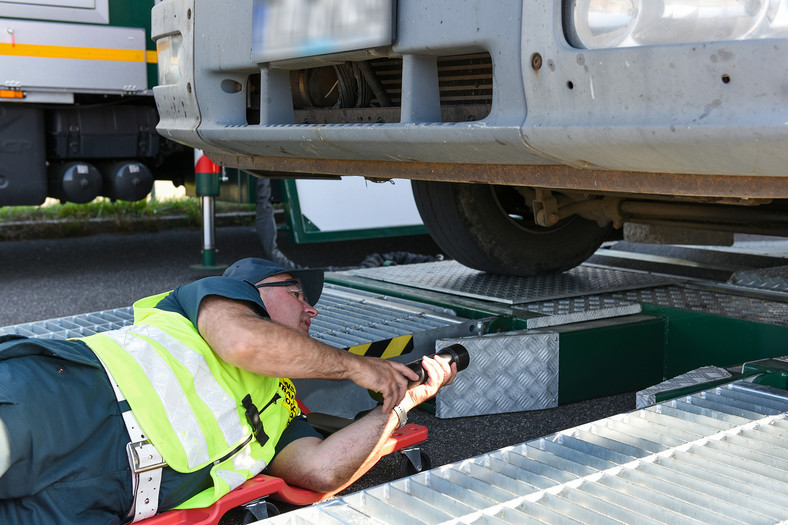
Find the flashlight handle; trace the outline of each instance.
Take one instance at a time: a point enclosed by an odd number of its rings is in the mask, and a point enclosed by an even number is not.
[[[453,344],[428,357],[442,361],[450,365],[456,362],[458,371],[464,370],[469,365],[469,354],[466,348],[460,344]],[[419,375],[419,379],[409,383],[409,387],[420,384],[425,381],[427,377],[426,372],[422,365],[422,359],[417,360],[406,364],[409,368]]]
[[[426,371],[422,365],[422,359],[407,364],[406,365],[420,377],[417,380],[409,382],[409,387],[423,383],[427,377]],[[451,356],[444,354],[437,354],[430,356],[436,360],[446,362],[450,366],[452,362]]]
[[[458,372],[468,367],[470,361],[470,357],[466,348],[460,344],[453,344],[430,356],[432,358],[443,361],[450,365],[456,362]],[[419,376],[418,380],[409,382],[408,388],[418,385],[425,381],[427,377],[426,372],[422,365],[422,358],[405,364]],[[378,391],[368,390],[371,397],[378,402],[382,402],[382,396]]]

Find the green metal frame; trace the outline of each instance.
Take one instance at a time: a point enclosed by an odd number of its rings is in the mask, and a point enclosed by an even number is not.
[[[578,324],[575,330],[569,325],[555,328],[559,335],[559,405],[621,393],[637,391],[662,381],[665,322],[662,318],[646,316],[636,316],[631,318],[624,317]]]
[[[644,313],[665,318],[665,355],[663,373],[664,378],[671,378],[703,366],[712,365],[723,367],[729,367],[749,361],[773,357],[788,354],[788,327],[735,319],[714,315],[643,304]]]
[[[627,317],[618,318],[621,322],[616,322],[612,319],[605,322],[595,321],[577,324],[574,330],[571,325],[555,328],[559,333],[559,405],[607,395],[641,390],[698,368],[711,365],[726,368],[737,367],[745,362],[775,357],[788,354],[788,327],[774,325],[646,304],[642,304],[643,314],[631,318],[634,322],[626,323]],[[673,390],[657,396],[658,401],[684,395],[731,381],[728,379],[696,386]]]
[[[284,198],[284,207],[289,227],[289,231],[292,242],[300,244],[305,243],[328,242],[339,241],[427,234],[426,228],[422,225],[412,226],[401,226],[381,228],[365,228],[334,231],[329,232],[321,231],[302,213],[295,180],[287,180],[283,182]]]
[[[742,369],[743,374],[757,375],[753,382],[763,385],[781,389],[788,390],[788,362],[771,359],[764,359],[764,360],[748,363]]]
[[[422,225],[379,228],[365,228],[326,232],[320,230],[302,213],[295,180],[272,181],[281,184],[282,203],[285,214],[286,224],[278,229],[288,231],[290,242],[295,244],[339,241],[427,234],[426,228]],[[244,171],[232,168],[225,168],[218,193],[213,190],[210,194],[215,195],[218,201],[251,204],[256,202],[256,177]],[[187,174],[184,184],[188,196],[199,196],[206,193],[199,193],[206,181],[196,180],[194,174]]]
[[[150,51],[156,51],[156,46],[151,38],[151,11],[154,5],[154,0],[108,0],[110,25],[114,26],[143,28],[146,32],[146,49]],[[149,63],[147,66],[148,88],[151,89],[158,83],[158,76],[157,63]]]

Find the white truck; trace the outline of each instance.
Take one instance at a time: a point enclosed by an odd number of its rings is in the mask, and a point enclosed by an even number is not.
[[[39,205],[48,197],[85,204],[100,195],[119,200],[140,200],[148,195],[155,179],[178,179],[193,169],[193,150],[160,137],[155,130],[158,116],[150,89],[156,80],[156,52],[150,37],[150,12],[155,0],[0,0],[0,206]]]
[[[410,179],[424,225],[446,253],[469,267],[517,276],[556,272],[574,267],[594,253],[612,229],[624,229],[627,238],[716,243],[729,241],[734,231],[778,235],[788,234],[788,3],[783,0],[255,0],[228,3],[209,0],[164,0],[152,9],[152,35],[157,44],[160,79],[154,92],[161,120],[157,129],[163,136],[206,152],[215,162],[266,177],[322,178],[352,174],[373,180]]]

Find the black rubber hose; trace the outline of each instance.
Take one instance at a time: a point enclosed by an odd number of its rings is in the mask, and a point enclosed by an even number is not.
[[[359,70],[367,83],[369,85],[381,107],[390,107],[392,104],[390,99],[384,87],[374,71],[368,61],[357,62]]]

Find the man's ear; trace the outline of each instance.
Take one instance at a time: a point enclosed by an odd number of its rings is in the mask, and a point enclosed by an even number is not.
[[[270,316],[266,310],[263,301],[263,307],[259,304],[253,302],[249,302],[250,307],[262,318],[270,320]]]

